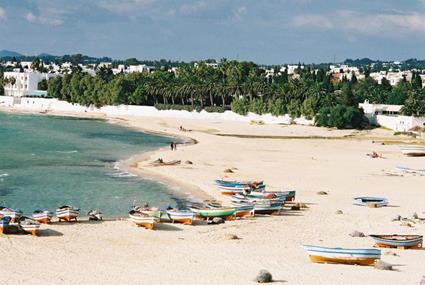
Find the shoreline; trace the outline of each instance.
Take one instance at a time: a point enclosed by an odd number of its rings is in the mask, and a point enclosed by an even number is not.
[[[126,158],[117,161],[118,170],[126,171],[143,179],[148,179],[167,186],[170,192],[176,194],[177,197],[186,198],[195,202],[206,200],[213,197],[198,187],[168,177],[163,175],[160,175],[146,169],[141,169],[135,166],[134,163],[146,161],[155,154],[162,151],[166,151],[167,147],[158,147],[160,148],[146,152],[133,154]],[[114,124],[148,134],[157,135],[173,139],[180,140],[179,147],[189,147],[198,143],[196,139],[188,136],[178,135],[174,133],[169,133],[135,126],[130,124],[128,118],[121,116],[109,116],[105,114],[97,113],[58,112],[54,111],[43,113],[27,109],[18,109],[11,107],[0,106],[0,112],[45,116],[71,117],[103,120],[107,123]],[[119,217],[120,219],[127,216]]]

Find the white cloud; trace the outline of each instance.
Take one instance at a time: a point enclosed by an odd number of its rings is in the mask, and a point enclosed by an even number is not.
[[[61,16],[48,14],[42,15],[38,15],[38,16],[31,12],[29,12],[24,15],[24,17],[28,22],[36,24],[42,24],[55,26],[59,26],[63,24],[63,20]]]
[[[190,3],[186,3],[181,6],[180,7],[180,12],[184,14],[195,14],[200,11],[208,7],[204,1],[196,1],[198,2]]]
[[[327,16],[319,15],[306,14],[304,15],[299,15],[292,18],[291,23],[293,26],[298,27],[308,26],[311,27],[316,27],[324,29],[329,29],[334,27],[333,23],[332,22]]]
[[[415,32],[421,32],[425,33],[425,14],[422,14],[414,12],[407,12],[393,11],[386,13],[369,14],[367,15],[349,10],[340,10],[329,14],[311,14],[299,15],[292,18],[291,25],[295,27],[313,27],[323,29],[336,29],[349,30],[365,34],[376,34],[383,33],[391,35],[395,35],[400,33]]]
[[[244,6],[242,6],[234,10],[233,11],[233,18],[238,21],[241,20],[242,20],[242,18],[246,15],[248,11],[246,7]]]
[[[146,7],[155,2],[157,0],[125,0],[121,1],[113,0],[101,0],[96,4],[100,7],[111,12],[122,13],[137,12],[138,9],[141,9]]]
[[[0,8],[0,22],[2,20],[6,20],[6,12],[1,6]]]

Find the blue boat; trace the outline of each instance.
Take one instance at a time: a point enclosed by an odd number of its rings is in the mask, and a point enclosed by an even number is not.
[[[265,185],[263,181],[239,181],[221,180],[218,179],[214,181],[217,186],[237,187],[245,186],[248,185],[261,187],[262,185],[266,186]]]
[[[374,240],[377,247],[391,248],[414,249],[422,248],[423,239],[423,235],[399,235],[396,234],[392,235],[368,235]]]
[[[381,259],[381,251],[377,249],[358,249],[336,248],[332,248],[319,246],[307,245],[302,245],[307,252],[311,261],[317,263],[329,263],[340,264],[363,265],[373,265],[375,261]]]
[[[381,197],[356,197],[354,198],[353,199],[353,203],[354,205],[363,206],[369,206],[380,207],[387,206],[388,204],[388,199]]]

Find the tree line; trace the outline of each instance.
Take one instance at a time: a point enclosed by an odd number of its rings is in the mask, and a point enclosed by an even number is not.
[[[364,71],[366,78],[358,81],[354,74],[337,81],[329,72],[329,68],[323,67],[316,69],[312,66],[298,67],[295,75],[289,76],[287,71],[266,75],[265,70],[252,62],[238,61],[222,59],[215,68],[205,62],[190,65],[186,64],[178,67],[175,73],[163,68],[159,68],[150,73],[113,74],[111,69],[101,67],[94,77],[84,72],[76,65],[72,66],[72,73],[48,79],[48,82],[40,82],[39,89],[48,90],[48,96],[87,106],[92,105],[99,107],[106,105],[117,105],[121,104],[154,106],[158,109],[201,110],[220,112],[230,109],[236,113],[244,115],[250,112],[258,114],[270,113],[275,116],[288,114],[293,118],[304,116],[309,119],[315,119],[316,125],[343,128],[360,128],[366,124],[362,111],[357,104],[367,99],[371,103],[396,104],[404,104],[403,113],[407,115],[425,115],[425,94],[419,74],[414,72],[411,83],[404,78],[394,87],[385,79],[379,84],[369,76],[367,67]]]

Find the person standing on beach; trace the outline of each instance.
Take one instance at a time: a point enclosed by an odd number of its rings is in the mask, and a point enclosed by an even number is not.
[[[177,150],[177,143],[173,143],[174,145],[174,150]]]
[[[171,142],[170,147],[172,152],[174,149],[174,142]]]

